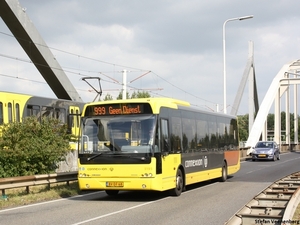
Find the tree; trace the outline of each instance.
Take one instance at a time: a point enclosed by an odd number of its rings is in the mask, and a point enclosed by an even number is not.
[[[67,124],[61,124],[59,120],[51,118],[43,118],[40,123],[35,117],[29,117],[22,120],[24,122],[16,122],[5,124],[2,130],[2,135],[0,138],[0,177],[10,177],[43,174],[54,172],[59,162],[64,160],[67,153],[71,150],[69,142],[73,136],[67,133]]]
[[[112,94],[111,96],[109,93],[107,93],[104,99],[104,101],[113,100]]]
[[[238,117],[239,133],[240,141],[246,141],[248,138],[248,114],[244,115],[239,115]],[[267,128],[269,132],[274,132],[275,127],[275,115],[270,113],[267,117]],[[294,131],[295,129],[294,124],[295,116],[292,112],[290,115],[290,138],[292,142],[294,139]],[[281,130],[284,131],[285,131],[286,127],[286,114],[285,112],[281,112]],[[300,118],[298,115],[298,131],[300,131]],[[300,133],[298,133],[298,140],[300,140]]]
[[[275,116],[274,114],[268,114],[267,119],[267,124],[268,130],[274,130],[274,124],[275,118],[274,120]]]
[[[150,98],[151,96],[149,93],[144,91],[140,92],[141,91],[136,92],[134,91],[131,96],[131,99],[140,98]]]
[[[131,97],[131,99],[140,98],[148,98],[152,96],[147,92],[145,91],[139,92],[141,91],[134,92],[136,91],[134,91],[131,96],[130,98],[128,91],[127,94],[126,99],[130,99]],[[118,99],[122,99],[123,95],[123,94],[124,93],[120,92],[117,98]]]
[[[239,134],[240,141],[246,141],[248,138],[249,134],[248,130],[249,124],[249,116],[247,113],[246,115],[242,115],[238,116],[238,120]]]
[[[122,91],[121,91],[118,96],[117,98],[118,99],[116,100],[123,99],[123,95]],[[126,99],[129,99],[129,94],[130,93],[126,92]]]

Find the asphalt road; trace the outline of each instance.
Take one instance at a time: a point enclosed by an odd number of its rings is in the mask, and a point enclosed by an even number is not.
[[[122,224],[139,225],[183,225],[193,224],[200,225],[222,225],[236,212],[252,199],[256,195],[275,181],[285,176],[295,172],[300,171],[300,153],[282,153],[280,161],[257,161],[259,162],[246,161],[242,162],[240,171],[223,183],[212,181],[190,186],[187,189],[180,197],[169,197],[167,193],[149,192],[121,192],[117,197],[108,197],[105,192],[87,193],[83,195],[71,198],[52,201],[10,209],[0,210],[0,224],[26,225],[41,224],[59,224],[63,225],[68,224],[84,224],[89,225],[93,224],[110,225]]]

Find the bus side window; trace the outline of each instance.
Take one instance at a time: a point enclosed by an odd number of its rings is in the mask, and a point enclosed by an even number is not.
[[[15,108],[16,118],[16,122],[20,122],[20,107],[19,103],[16,103]]]
[[[8,106],[8,122],[12,122],[13,119],[12,114],[12,105],[9,101]]]
[[[169,133],[168,124],[168,120],[164,119],[161,119],[161,147],[163,152],[169,152]]]
[[[172,116],[171,119],[171,150],[173,153],[177,153],[182,152],[182,122],[181,117],[177,115],[178,116]]]

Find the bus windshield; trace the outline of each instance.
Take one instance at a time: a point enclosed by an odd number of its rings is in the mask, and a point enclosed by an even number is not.
[[[151,153],[155,146],[154,145],[155,135],[154,137],[155,125],[155,115],[123,115],[125,116],[111,117],[105,116],[89,118],[90,117],[84,118],[81,129],[82,133],[79,148],[79,153],[84,154],[88,153],[92,154],[119,153]]]

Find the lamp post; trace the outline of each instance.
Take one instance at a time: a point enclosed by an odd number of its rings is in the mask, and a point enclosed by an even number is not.
[[[223,93],[224,101],[224,113],[227,114],[227,110],[226,95],[226,62],[225,45],[225,27],[226,23],[231,21],[238,20],[242,20],[249,19],[253,18],[253,15],[249,15],[251,16],[246,16],[234,18],[229,19],[224,22],[223,27],[223,67],[224,83],[224,95]]]

